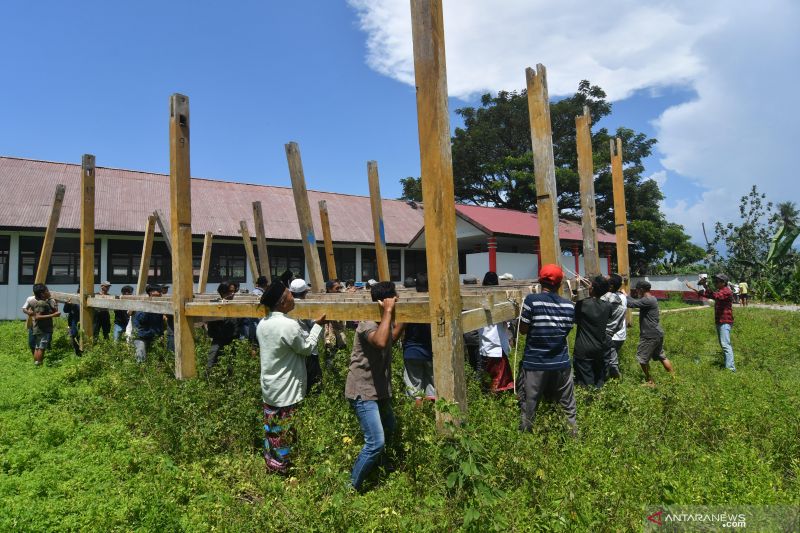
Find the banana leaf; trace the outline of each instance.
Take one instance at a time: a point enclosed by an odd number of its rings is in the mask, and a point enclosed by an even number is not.
[[[773,264],[786,256],[800,232],[800,227],[791,226],[787,228],[784,224],[781,226],[773,237],[770,246],[766,260],[766,263]]]

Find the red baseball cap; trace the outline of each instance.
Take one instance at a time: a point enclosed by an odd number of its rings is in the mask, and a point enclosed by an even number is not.
[[[564,276],[562,269],[558,265],[552,264],[547,264],[542,266],[539,272],[539,281],[547,283],[549,285],[556,287],[560,286]]]

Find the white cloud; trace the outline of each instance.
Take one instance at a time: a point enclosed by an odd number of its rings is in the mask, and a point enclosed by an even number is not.
[[[659,188],[663,188],[663,187],[667,180],[667,173],[664,169],[659,171],[655,172],[645,178],[646,179],[651,179],[655,181],[659,186]]]
[[[699,241],[702,237],[699,221],[731,220],[738,216],[738,199],[755,183],[773,199],[800,199],[800,183],[791,164],[797,142],[792,136],[800,114],[793,98],[798,79],[797,66],[800,62],[800,3],[793,0],[732,1],[722,0],[665,0],[653,3],[636,0],[577,1],[511,0],[488,2],[481,0],[444,0],[444,13],[447,44],[448,86],[451,96],[467,98],[485,91],[510,90],[524,88],[524,68],[542,62],[548,69],[548,82],[551,96],[572,94],[581,78],[604,87],[612,100],[623,99],[641,88],[656,91],[666,86],[681,85],[695,90],[697,99],[668,109],[654,121],[664,169],[689,177],[708,191],[693,205],[668,198],[664,207],[671,219],[684,224]],[[410,85],[414,85],[409,2],[402,0],[350,0],[367,35],[367,62],[374,70]]]

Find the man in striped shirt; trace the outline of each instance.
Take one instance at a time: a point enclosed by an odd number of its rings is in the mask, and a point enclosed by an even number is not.
[[[519,385],[521,413],[521,431],[529,431],[532,427],[539,401],[543,394],[547,398],[554,398],[562,407],[573,435],[577,435],[576,408],[567,337],[574,324],[575,309],[571,302],[561,297],[557,293],[563,279],[563,272],[559,266],[553,264],[543,265],[539,273],[539,282],[543,288],[541,293],[528,295],[524,300],[520,323],[520,333],[527,335]]]

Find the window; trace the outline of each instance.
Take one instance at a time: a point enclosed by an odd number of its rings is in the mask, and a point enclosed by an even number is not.
[[[68,237],[55,237],[48,274],[46,278],[46,284],[78,284],[80,276],[80,239]],[[44,237],[34,237],[24,236],[20,238],[19,265],[19,284],[30,284],[34,283],[37,268],[44,240]],[[100,241],[95,241],[94,282],[99,284],[100,258]]]
[[[143,240],[109,240],[108,247],[108,277],[110,282],[122,284],[134,284],[138,282]],[[161,283],[166,284],[171,283],[171,256],[164,241],[155,241],[153,245],[148,273],[147,283]]]
[[[305,278],[305,273],[304,250],[302,246],[272,246],[268,245],[268,254],[270,261],[270,279],[276,278],[288,269],[292,270],[296,277]]]
[[[356,279],[355,263],[356,251],[354,248],[334,248],[334,258],[336,266],[337,276],[340,280],[345,281],[349,279]],[[319,248],[320,261],[323,275],[327,280],[328,275],[327,266],[327,259],[324,248]]]
[[[0,236],[0,284],[8,284],[9,276],[8,267],[9,269],[10,240],[10,236]]]
[[[219,283],[223,281],[232,281],[241,283],[246,282],[246,254],[243,244],[223,243],[212,243],[208,282],[213,283]],[[199,270],[200,258],[198,256],[196,265],[198,276]],[[199,246],[200,254],[202,253],[202,243],[195,243]]]
[[[361,251],[361,280],[378,279],[378,272],[376,256],[376,252],[374,248],[362,248]],[[398,249],[387,249],[387,256],[389,269],[390,279],[396,281],[401,279],[401,251]]]
[[[406,277],[412,277],[416,278],[419,273],[427,273],[427,268],[426,255],[424,250],[405,250],[405,269]]]

